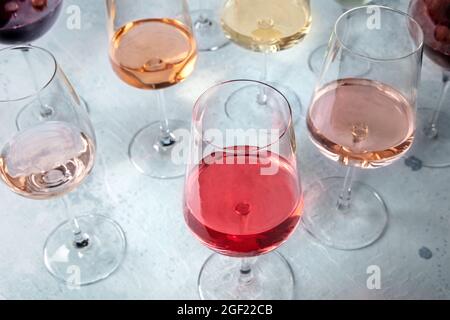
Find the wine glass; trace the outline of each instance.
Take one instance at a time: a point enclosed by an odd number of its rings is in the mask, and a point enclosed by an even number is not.
[[[423,34],[419,25],[405,13],[390,8],[379,6],[369,6],[352,9],[341,16],[336,23],[322,73],[319,78],[307,117],[307,124],[312,142],[326,157],[348,167],[346,178],[336,177],[323,179],[309,186],[305,193],[305,214],[302,220],[307,230],[323,244],[339,249],[348,250],[363,248],[375,242],[385,230],[388,220],[388,210],[381,196],[371,187],[361,182],[353,181],[354,168],[373,169],[386,166],[401,158],[410,148],[414,140],[416,112],[416,96],[422,62]],[[363,77],[358,77],[358,68],[354,69],[349,61],[370,63],[370,71]]]
[[[323,44],[315,49],[310,55],[308,61],[308,65],[310,70],[317,75],[320,75],[322,65],[326,55],[328,46],[327,44]],[[379,5],[388,6],[395,8],[396,4],[397,6],[396,1],[387,1],[365,0],[334,0],[342,7],[342,13],[345,13],[346,11],[359,6],[363,6],[371,4],[375,4]],[[359,67],[358,74],[360,77],[369,71],[369,67],[367,63],[364,63],[360,65],[353,65],[354,68]]]
[[[196,0],[197,6],[196,10],[191,11],[191,16],[193,23],[193,29],[199,52],[200,51],[215,51],[229,44],[229,40],[224,35],[221,29],[220,23],[220,19],[218,16],[219,8],[223,0],[212,0],[207,1],[207,7],[203,7],[206,1]]]
[[[296,147],[290,107],[285,97],[273,87],[260,82],[248,80],[235,80],[219,84],[207,90],[198,100],[194,108],[191,137],[190,160],[187,167],[184,196],[184,212],[186,223],[197,238],[205,245],[218,253],[210,256],[203,266],[199,278],[199,291],[202,299],[288,299],[293,297],[294,276],[288,262],[278,253],[267,254],[287,240],[297,226],[303,207],[303,201],[296,161]],[[243,119],[231,119],[224,113],[223,104],[234,91],[243,89],[252,90],[253,95],[264,89],[269,107],[264,117],[254,114],[250,108]],[[232,102],[239,108],[247,108],[249,100],[243,99]]]
[[[0,2],[0,43],[10,45],[27,44],[36,40],[44,35],[55,23],[62,9],[63,4],[63,0],[11,0]],[[51,109],[49,105],[42,105],[37,108],[30,109],[26,107],[17,113],[16,123],[18,130],[22,127],[26,127],[42,119],[48,119],[53,118],[55,110]],[[88,110],[88,104],[82,99],[83,106]],[[34,71],[29,75],[32,77],[38,77]],[[30,63],[29,68],[33,71],[33,67]]]
[[[227,0],[222,11],[222,27],[226,36],[233,42],[243,48],[262,53],[264,58],[262,69],[261,81],[268,82],[268,59],[269,54],[290,48],[296,45],[309,33],[311,25],[310,0]],[[286,96],[292,108],[295,123],[302,115],[302,108],[301,101],[295,92],[288,86],[273,82],[269,82]],[[244,117],[247,109],[232,109],[234,99],[240,100],[248,95],[247,88],[232,94],[224,106],[229,117],[236,118]],[[253,108],[265,113],[267,107],[264,92],[260,92],[254,99],[247,101],[251,104],[247,108]],[[253,87],[248,89],[253,92]]]
[[[421,165],[432,168],[441,168],[450,166],[450,113],[448,108],[444,109],[448,96],[450,84],[450,18],[448,14],[450,11],[450,0],[434,1],[415,0],[410,2],[409,12],[418,22],[424,31],[425,39],[425,53],[442,71],[442,79],[443,87],[441,91],[437,108],[421,107],[418,110],[418,129],[416,142],[411,153],[412,157],[408,158],[406,161],[414,165]]]
[[[0,178],[14,192],[29,199],[44,200],[53,199],[67,194],[79,187],[91,171],[94,165],[96,150],[95,134],[91,122],[76,93],[51,53],[41,48],[28,45],[0,49],[0,118],[2,122],[0,129],[0,144],[3,148],[0,155]],[[69,220],[59,225],[48,237],[44,249],[44,262],[50,273],[58,279],[76,285],[85,285],[105,278],[118,268],[123,258],[125,250],[125,236],[119,225],[110,219],[99,215],[76,216],[68,208]],[[51,106],[56,111],[53,119],[42,119],[18,131],[15,122],[16,111],[24,107],[37,108],[43,104]],[[65,205],[70,206],[70,199],[66,198]],[[79,279],[72,277],[75,272]],[[28,65],[33,65],[32,71]],[[33,71],[35,77],[30,76]]]
[[[129,148],[129,157],[136,168],[143,174],[162,179],[179,177],[184,174],[184,164],[172,159],[172,151],[177,150],[183,150],[185,144],[188,149],[187,143],[182,136],[183,129],[188,130],[189,126],[186,122],[178,120],[169,120],[166,114],[164,89],[182,82],[193,72],[197,57],[196,42],[193,35],[187,2],[183,0],[168,0],[163,2],[155,0],[106,0],[108,15],[108,27],[110,38],[110,46],[109,50],[110,60],[113,70],[122,81],[137,88],[155,91],[157,102],[161,115],[161,120],[151,123],[138,131],[133,138]]]

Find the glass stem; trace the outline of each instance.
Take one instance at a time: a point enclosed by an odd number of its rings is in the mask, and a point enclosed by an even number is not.
[[[263,54],[263,59],[262,72],[261,76],[260,81],[264,83],[267,81],[268,75],[268,53],[266,50]],[[263,105],[267,104],[267,97],[264,86],[260,86],[259,93],[257,99],[258,104]]]
[[[351,204],[351,197],[353,180],[354,176],[354,172],[355,168],[353,166],[349,166],[345,177],[344,180],[344,184],[337,201],[337,206],[338,210],[345,210],[349,208]]]
[[[247,285],[253,281],[254,277],[254,275],[251,268],[250,258],[242,258],[241,260],[240,273],[239,281],[240,285]]]
[[[20,51],[22,51],[24,58],[30,71],[31,77],[32,82],[37,94],[37,98],[39,102],[40,108],[40,109],[39,113],[42,118],[47,118],[51,116],[53,112],[53,109],[42,102],[39,90],[40,90],[34,69],[32,64],[26,52],[27,51],[29,51],[27,49],[23,49]]]
[[[263,54],[263,60],[262,71],[261,80],[262,82],[266,82],[268,78],[268,62],[269,56],[268,52],[265,51]]]
[[[442,82],[443,80],[443,88],[440,95],[438,106],[434,111],[432,116],[428,124],[424,129],[424,132],[426,136],[430,139],[436,139],[438,136],[438,122],[440,114],[441,111],[445,102],[445,98],[447,97],[450,86],[450,81],[448,74],[444,72],[443,75]]]
[[[161,116],[160,125],[160,136],[158,142],[160,146],[164,147],[168,147],[173,145],[176,141],[174,137],[171,132],[169,125],[169,121],[167,115],[165,99],[164,91],[160,89],[161,90],[156,90],[157,100],[157,104],[159,108]]]
[[[86,247],[90,244],[89,236],[82,231],[79,225],[78,221],[76,217],[71,209],[70,202],[67,195],[63,200],[67,217],[71,224],[72,230],[73,243],[74,247],[78,249],[82,249]]]

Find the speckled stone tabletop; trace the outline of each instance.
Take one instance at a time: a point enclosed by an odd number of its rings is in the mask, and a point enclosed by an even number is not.
[[[136,129],[158,118],[153,92],[137,90],[122,83],[112,71],[108,61],[105,4],[102,0],[65,0],[65,8],[53,29],[35,44],[52,51],[77,90],[89,103],[93,122],[98,135],[99,157],[93,173],[82,187],[71,195],[72,209],[78,214],[101,213],[118,221],[126,232],[128,247],[126,257],[121,267],[109,278],[96,284],[80,288],[71,288],[53,279],[44,266],[42,252],[45,239],[54,228],[66,218],[62,200],[34,201],[18,197],[0,183],[0,299],[197,299],[197,277],[201,266],[211,252],[197,241],[186,227],[182,212],[183,179],[163,181],[140,175],[127,159],[127,145]],[[400,160],[392,166],[378,170],[359,171],[358,177],[378,190],[389,207],[389,225],[383,237],[369,248],[350,252],[331,249],[320,245],[300,227],[287,243],[279,249],[293,266],[296,278],[296,299],[399,299],[450,298],[450,220],[450,169],[422,169],[414,172]],[[188,120],[195,100],[206,88],[221,80],[236,78],[260,78],[260,55],[230,45],[218,51],[200,54],[195,73],[185,82],[168,90],[169,113],[175,117]],[[269,78],[287,84],[296,90],[305,106],[309,103],[316,78],[307,65],[308,56],[316,47],[328,40],[333,24],[342,9],[332,0],[312,0],[314,22],[311,33],[298,46],[270,57]],[[308,139],[304,125],[300,123],[296,128],[299,162],[303,187],[319,178],[343,173],[344,169],[320,155]],[[419,104],[431,106],[437,104],[440,82],[439,70],[425,58]],[[81,29],[68,29],[67,22],[74,9],[81,8]],[[378,289],[368,285],[373,267],[380,271],[381,284]],[[408,1],[400,1],[400,8],[405,8]]]

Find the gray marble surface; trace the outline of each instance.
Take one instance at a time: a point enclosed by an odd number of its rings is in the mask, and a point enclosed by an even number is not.
[[[71,195],[73,209],[77,214],[100,213],[110,216],[121,224],[127,235],[128,249],[125,261],[118,271],[105,281],[79,289],[69,288],[53,279],[43,265],[42,250],[46,237],[65,218],[62,201],[33,201],[18,197],[0,183],[0,299],[198,299],[196,281],[201,266],[210,253],[189,232],[183,220],[181,199],[183,179],[166,181],[154,180],[139,174],[127,159],[127,145],[136,129],[158,118],[153,93],[128,87],[115,76],[108,62],[104,0],[65,0],[66,10],[72,4],[81,7],[81,30],[69,30],[66,23],[69,16],[65,10],[53,29],[36,43],[52,51],[79,92],[90,103],[92,120],[97,131],[100,157],[92,175],[78,191]],[[390,212],[388,229],[382,238],[373,245],[362,250],[348,252],[329,249],[319,244],[300,228],[280,250],[293,266],[297,280],[296,299],[399,299],[450,298],[449,216],[450,212],[449,188],[450,169],[432,170],[427,168],[414,172],[401,161],[385,169],[358,172],[359,178],[376,188],[385,199]],[[169,112],[174,117],[188,120],[196,97],[212,84],[225,79],[259,77],[260,61],[258,54],[230,45],[220,51],[201,54],[194,74],[184,83],[169,89]],[[269,78],[294,87],[304,104],[308,104],[315,82],[315,76],[307,68],[307,57],[313,49],[327,41],[333,24],[342,9],[332,0],[312,0],[314,21],[312,32],[300,45],[270,57]],[[308,139],[303,125],[296,127],[302,183],[305,187],[317,178],[344,173],[343,169],[321,156]],[[436,104],[440,77],[437,69],[426,58],[419,104]],[[381,270],[381,288],[373,291],[367,288],[367,268],[374,265]],[[407,0],[400,4],[405,7]]]

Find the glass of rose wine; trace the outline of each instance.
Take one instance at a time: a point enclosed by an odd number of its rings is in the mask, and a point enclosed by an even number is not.
[[[307,126],[313,144],[328,158],[348,167],[346,178],[338,177],[327,178],[316,182],[307,188],[305,194],[305,214],[302,220],[307,230],[322,243],[338,249],[351,250],[365,247],[378,240],[387,226],[388,218],[388,210],[380,195],[371,187],[361,182],[353,181],[354,168],[372,169],[384,167],[401,158],[410,148],[414,140],[416,125],[416,97],[422,63],[423,41],[423,33],[418,23],[405,13],[390,8],[378,6],[369,6],[352,9],[341,16],[336,23],[322,73],[319,78],[307,117]],[[358,76],[358,68],[353,68],[348,61],[365,62],[370,65],[370,70],[363,78]]]
[[[79,187],[90,173],[94,166],[96,151],[96,142],[95,135],[91,122],[76,93],[51,53],[38,47],[26,45],[11,47],[0,50],[0,118],[2,122],[0,129],[0,144],[2,148],[0,156],[0,178],[12,191],[26,198],[38,200],[48,200],[64,196]],[[76,285],[90,284],[108,276],[119,266],[124,256],[125,248],[125,236],[119,225],[110,219],[99,215],[75,216],[68,207],[69,220],[59,225],[49,236],[44,246],[44,258],[45,264],[50,273],[58,279]],[[40,121],[18,130],[15,124],[16,111],[26,105],[33,108],[42,104],[49,104],[54,107],[57,117]],[[73,278],[74,271],[80,278]],[[31,63],[33,70],[28,67]],[[33,71],[35,76],[30,76]]]
[[[113,70],[122,81],[136,88],[154,91],[161,116],[161,120],[149,124],[138,131],[133,138],[129,147],[129,156],[131,161],[140,172],[151,177],[163,179],[181,177],[184,173],[185,164],[180,161],[174,161],[172,154],[174,150],[183,150],[185,143],[188,150],[188,142],[181,136],[182,129],[188,130],[189,126],[186,122],[179,120],[169,120],[166,113],[164,89],[182,82],[193,72],[197,57],[197,48],[192,29],[188,6],[186,0],[169,0],[165,1],[149,0],[106,0],[108,15],[108,27],[110,38],[109,56]]]
[[[261,69],[262,73],[260,81],[268,82],[268,58],[269,54],[288,49],[299,43],[310,32],[311,21],[310,0],[227,0],[222,11],[222,27],[226,36],[234,43],[243,48],[264,54],[264,61]],[[260,92],[254,99],[247,99],[248,92],[247,87],[232,94],[225,105],[227,114],[233,118],[240,118],[249,107],[254,108],[261,112],[266,112],[267,105],[264,92]],[[286,96],[292,108],[295,123],[303,114],[301,100],[293,90],[284,84],[269,82]],[[249,106],[245,109],[232,109],[234,99],[244,99],[248,100]],[[253,87],[248,90],[253,91]]]
[[[223,0],[210,0],[208,1],[196,0],[197,9],[190,12],[192,19],[194,33],[198,48],[199,51],[215,51],[229,44],[229,40],[225,36],[221,28],[219,13]]]
[[[412,151],[412,157],[408,160],[415,160],[427,167],[435,168],[450,167],[450,109],[445,107],[450,89],[450,0],[441,0],[437,1],[433,0],[414,0],[410,2],[409,14],[416,19],[424,31],[425,37],[425,53],[442,71],[442,87],[437,108],[421,107],[418,110],[418,129],[416,142]]]
[[[190,161],[188,161],[184,195],[184,214],[187,225],[202,244],[217,252],[208,258],[201,270],[198,283],[201,299],[289,299],[293,297],[294,277],[288,262],[278,253],[268,254],[287,240],[298,224],[303,208],[303,201],[296,159],[296,146],[290,106],[285,97],[271,86],[252,80],[235,80],[219,84],[207,90],[198,100],[194,108],[191,136]],[[264,90],[270,108],[264,115],[250,108],[244,117],[237,119],[228,118],[222,105],[232,93],[243,88],[251,88],[253,96]],[[233,100],[236,108],[247,108],[249,100]]]

